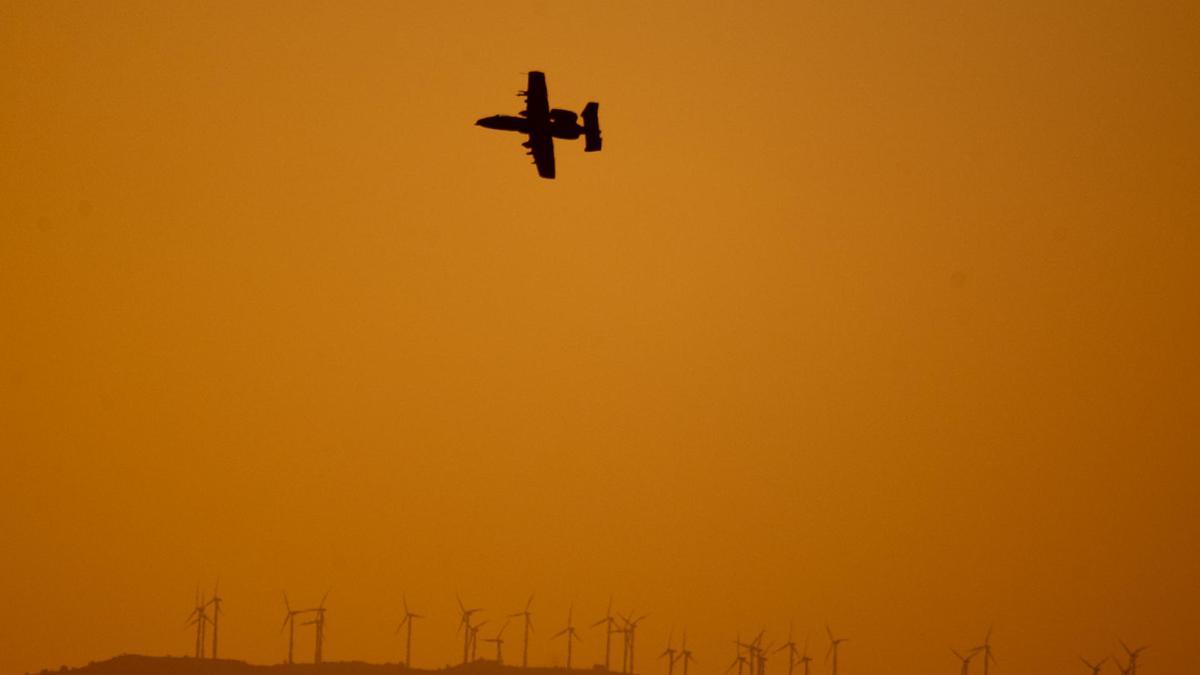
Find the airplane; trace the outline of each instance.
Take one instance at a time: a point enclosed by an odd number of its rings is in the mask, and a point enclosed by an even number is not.
[[[532,70],[528,75],[527,89],[517,93],[525,98],[526,108],[518,116],[496,115],[479,119],[475,124],[490,129],[520,132],[530,137],[523,145],[527,149],[527,154],[533,157],[539,176],[549,179],[555,178],[555,165],[553,139],[576,140],[582,135],[585,139],[585,152],[600,151],[602,144],[598,116],[598,102],[589,102],[582,111],[583,125],[577,122],[579,115],[568,110],[549,108],[547,90],[544,73]]]

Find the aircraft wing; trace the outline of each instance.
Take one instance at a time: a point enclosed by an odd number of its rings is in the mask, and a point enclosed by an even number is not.
[[[555,162],[552,136],[548,133],[542,132],[535,132],[530,134],[528,144],[540,177],[551,179],[555,178]]]
[[[546,121],[549,117],[548,96],[544,73],[537,71],[529,71],[528,76],[528,83],[524,95],[526,99],[526,108],[523,115],[532,121]]]

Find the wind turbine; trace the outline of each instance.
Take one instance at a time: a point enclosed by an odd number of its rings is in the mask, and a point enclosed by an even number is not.
[[[289,635],[287,663],[290,665],[294,663],[293,655],[294,649],[295,617],[310,611],[308,610],[294,610],[290,607],[290,603],[285,592],[284,598],[286,613],[283,623],[280,630],[282,631],[284,627],[288,628]]]
[[[1134,649],[1130,649],[1128,645],[1119,639],[1118,641],[1126,652],[1128,656],[1128,669],[1129,675],[1136,675],[1137,671],[1137,661],[1139,654],[1149,646],[1147,644]]]
[[[683,675],[688,675],[688,667],[690,662],[694,661],[692,653],[687,647],[687,633],[684,629],[680,654],[680,657],[683,663]]]
[[[668,675],[674,675],[674,667],[677,656],[677,651],[673,647],[673,628],[669,634],[667,646],[658,658],[661,659],[665,657],[668,658]]]
[[[185,625],[196,625],[196,634],[194,650],[195,658],[204,658],[204,649],[206,642],[206,630],[207,624],[212,620],[208,617],[207,610],[208,603],[203,602],[200,593],[198,585],[195,596],[195,604],[193,610],[189,614]]]
[[[211,621],[213,630],[212,639],[212,659],[218,659],[218,634],[219,618],[222,613],[221,604],[224,600],[219,595],[219,579],[214,588],[213,597],[205,604],[213,606],[213,613]]]
[[[629,651],[630,631],[628,627],[628,621],[622,614],[620,618],[623,625],[615,630],[621,633],[622,641],[622,657],[621,672],[624,674],[629,672]]]
[[[425,616],[411,612],[406,600],[406,596],[402,596],[404,611],[404,617],[396,629],[396,633],[407,626],[406,640],[405,659],[404,664],[406,668],[411,667],[411,651],[413,620],[423,618]]]
[[[462,630],[464,638],[462,663],[466,665],[469,656],[472,638],[471,632],[472,628],[471,619],[472,615],[483,610],[480,608],[467,609],[463,603],[460,597],[456,596],[460,609],[460,622],[457,630]]]
[[[1132,670],[1132,664],[1127,665],[1122,667],[1120,663],[1115,656],[1111,658],[1118,669],[1121,675],[1130,675]]]
[[[837,675],[838,665],[838,646],[848,638],[835,638],[828,624],[826,627],[830,642],[830,646],[826,656],[827,662],[832,655],[832,666],[831,675]]]
[[[787,631],[787,639],[786,643],[782,644],[776,652],[787,650],[787,675],[791,675],[796,668],[796,656],[800,652],[796,648],[796,640],[792,640],[792,632],[793,626],[788,622]]]
[[[989,664],[995,662],[995,658],[992,654],[990,643],[990,638],[992,631],[992,627],[989,627],[982,645],[975,647],[975,651],[983,651],[983,674],[988,675],[989,671]]]
[[[1107,661],[1108,657],[1099,661],[1095,663],[1090,662],[1082,657],[1080,659],[1091,671],[1092,675],[1098,675],[1105,661]]]
[[[765,675],[766,669],[766,665],[768,658],[768,654],[772,653],[772,648],[774,645],[774,640],[765,647],[757,647],[758,665],[758,671],[757,675]]]
[[[534,596],[531,594],[528,599],[523,611],[509,615],[509,618],[524,617],[522,667],[528,667],[528,647],[530,634],[533,630],[533,625],[531,617],[530,607]]]
[[[745,649],[747,654],[747,661],[750,675],[760,675],[765,666],[763,661],[764,657],[761,642],[766,631],[761,630],[754,639],[748,643],[742,643],[739,639],[735,641],[737,647]]]
[[[965,656],[961,654],[955,649],[951,648],[951,652],[961,661],[960,675],[968,675],[970,662],[979,652],[979,648],[971,649]]]
[[[470,660],[475,662],[476,658],[478,637],[481,628],[489,622],[485,620],[477,624],[470,626]]]
[[[502,636],[509,622],[507,619],[498,632],[495,637],[485,639],[486,642],[493,642],[496,646],[496,661],[498,665],[502,665],[503,663],[502,647],[504,642]]]
[[[635,672],[634,658],[635,654],[635,645],[636,631],[638,624],[649,615],[645,614],[635,619],[631,619],[634,613],[632,611],[628,617],[621,617],[625,625],[623,630],[624,636],[625,668],[622,672],[631,673]]]
[[[312,619],[303,623],[302,625],[313,625],[315,633],[314,663],[318,664],[322,663],[323,657],[323,644],[325,632],[325,615],[326,609],[324,605],[329,593],[328,590],[322,598],[318,607],[298,612],[314,612],[316,616]]]
[[[552,636],[551,640],[566,635],[567,651],[566,669],[571,671],[572,663],[572,645],[574,640],[578,640],[582,641],[573,625],[573,606],[570,607],[568,614],[567,624],[565,628]]]
[[[809,635],[806,635],[806,639],[804,645],[803,654],[798,662],[803,665],[804,675],[809,675],[809,669],[812,658],[808,655],[807,651],[809,639]]]
[[[727,673],[736,666],[738,670],[738,675],[743,675],[743,670],[748,661],[744,658],[741,652],[743,646],[744,646],[740,639],[740,632],[735,638],[735,658],[727,668],[725,672]]]
[[[611,595],[605,617],[592,624],[592,628],[602,625],[606,625],[605,654],[604,667],[606,671],[611,672],[610,664],[611,646],[611,640],[612,634],[620,630],[613,628],[617,621],[612,615],[612,599]]]

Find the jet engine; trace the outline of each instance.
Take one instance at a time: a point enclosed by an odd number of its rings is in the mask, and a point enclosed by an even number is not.
[[[578,115],[574,112],[563,109],[550,109],[550,119],[554,124],[573,125],[577,124]]]

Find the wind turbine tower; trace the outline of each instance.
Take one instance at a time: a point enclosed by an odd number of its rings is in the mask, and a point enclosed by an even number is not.
[[[213,595],[207,604],[212,606],[213,612],[211,621],[213,630],[211,651],[213,660],[218,658],[219,617],[222,613],[221,604],[223,601],[219,594],[219,581],[215,584]]]
[[[836,638],[827,624],[827,631],[830,641],[830,646],[826,656],[827,662],[832,656],[832,664],[831,675],[837,675],[838,667],[838,653],[839,645],[848,638]]]
[[[669,635],[667,647],[664,650],[660,655],[658,659],[668,658],[668,664],[667,675],[674,675],[674,667],[678,652],[673,648],[673,629]]]
[[[196,625],[196,633],[194,649],[194,654],[195,658],[204,658],[204,650],[206,642],[206,627],[211,620],[207,613],[207,609],[208,603],[202,601],[199,589],[197,586],[195,598],[195,605],[192,611],[188,616],[189,619],[186,625]]]
[[[286,627],[289,633],[287,662],[290,665],[294,663],[294,646],[295,624],[295,617],[304,614],[310,610],[294,610],[290,607],[290,603],[285,592],[284,597],[286,613],[283,623],[281,627],[281,631]]]
[[[461,598],[456,596],[460,609],[460,621],[458,629],[462,631],[464,636],[462,663],[466,664],[469,658],[472,640],[472,628],[471,619],[472,615],[482,610],[478,608],[467,609],[462,602]]]
[[[496,661],[498,665],[503,665],[503,660],[502,647],[504,643],[502,636],[509,622],[510,621],[506,621],[498,632],[495,637],[485,639],[485,641],[494,643],[496,647]]]
[[[528,599],[523,611],[509,615],[510,618],[522,617],[524,621],[523,636],[522,667],[528,667],[528,656],[529,636],[533,630],[533,626],[530,609],[533,598],[532,593]]]
[[[477,660],[477,648],[478,638],[481,628],[489,622],[485,620],[477,624],[471,626],[471,644],[470,657],[471,661]]]
[[[551,637],[553,639],[566,635],[567,651],[566,669],[569,671],[572,667],[572,645],[574,640],[579,640],[581,641],[573,624],[573,605],[569,610],[567,624],[565,628]]]
[[[593,628],[604,624],[606,628],[605,650],[604,665],[605,671],[611,672],[610,664],[611,650],[611,640],[613,633],[620,631],[614,627],[616,620],[612,614],[612,599],[610,598],[605,617],[592,624]]]
[[[744,668],[747,662],[745,658],[742,654],[742,649],[744,646],[740,639],[740,633],[738,633],[735,638],[735,658],[727,668],[725,672],[727,673],[736,666],[738,670],[738,675],[743,675]]]
[[[757,675],[765,675],[766,671],[766,666],[768,658],[768,654],[772,653],[772,648],[775,642],[771,641],[766,647],[757,647],[758,668]]]
[[[323,660],[323,644],[325,632],[325,602],[329,592],[326,592],[317,608],[300,611],[315,613],[315,617],[311,620],[303,623],[302,625],[313,625],[315,634],[314,663],[319,665]]]
[[[794,671],[799,651],[793,637],[793,627],[789,626],[788,640],[775,651],[780,651],[787,650],[788,654],[788,675],[794,675]]]
[[[742,643],[737,640],[737,646],[746,650],[747,656],[747,661],[750,675],[762,675],[765,668],[764,651],[760,645],[765,631],[761,631],[750,643]]]
[[[396,634],[403,628],[407,627],[406,636],[405,659],[404,664],[406,668],[411,667],[411,657],[412,635],[413,622],[416,619],[424,618],[424,616],[411,612],[407,604],[406,597],[402,597],[404,609],[404,617],[396,630]]]
[[[798,662],[803,666],[803,675],[809,675],[810,662],[813,660],[807,653],[809,639],[807,635],[804,645],[803,653]]]
[[[687,633],[685,629],[683,635],[680,656],[683,663],[683,675],[688,675],[688,668],[690,662],[694,661],[692,653],[687,647]]]
[[[625,654],[626,666],[623,672],[630,673],[635,673],[635,649],[636,631],[638,624],[648,616],[644,614],[636,619],[622,618],[625,624],[624,630],[625,642]],[[633,614],[631,611],[630,615],[632,618]]]
[[[992,633],[992,627],[989,627],[983,644],[975,648],[975,651],[981,651],[983,658],[983,675],[989,675],[989,664],[995,662],[995,658],[992,653],[990,642],[990,637]]]

